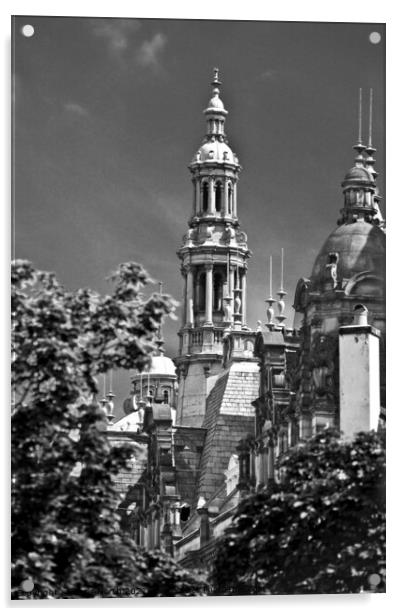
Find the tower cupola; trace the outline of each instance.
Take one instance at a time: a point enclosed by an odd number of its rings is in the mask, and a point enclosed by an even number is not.
[[[213,95],[208,104],[208,106],[204,111],[207,121],[207,134],[219,138],[225,135],[224,129],[225,119],[228,113],[225,109],[223,101],[220,98],[220,91],[219,87],[221,84],[218,77],[219,69],[215,68],[213,81],[210,83],[213,87],[212,93]]]
[[[178,368],[179,384],[178,409],[178,425],[201,426],[205,410],[206,379],[221,369],[223,357],[223,338],[233,330],[238,332],[249,331],[246,322],[246,283],[247,261],[250,255],[247,244],[247,236],[240,228],[237,213],[237,184],[241,168],[237,157],[229,145],[225,130],[225,121],[228,113],[220,96],[219,69],[214,69],[212,84],[212,95],[204,112],[206,119],[206,133],[201,144],[189,166],[193,185],[192,212],[189,222],[189,228],[184,236],[182,245],[177,253],[181,261],[181,269],[184,280],[182,326],[179,333],[180,342],[179,355],[175,361]]]
[[[225,130],[225,120],[228,113],[220,96],[220,82],[218,76],[219,70],[215,68],[212,83],[212,96],[204,113],[206,117],[206,132],[202,144],[195,154],[189,166],[193,179],[194,190],[193,201],[193,216],[196,220],[200,218],[211,218],[233,222],[237,220],[237,185],[238,175],[241,169],[238,158],[229,145]]]
[[[370,94],[369,137],[368,146],[363,145],[362,140],[362,107],[361,103],[362,91],[360,87],[359,92],[358,135],[358,141],[354,148],[357,153],[355,160],[355,164],[347,173],[342,184],[344,196],[344,204],[338,224],[343,224],[346,222],[354,222],[361,220],[371,223],[379,224],[383,222],[379,207],[380,195],[379,197],[376,181],[377,173],[374,168],[375,159],[373,158],[373,154],[376,150],[372,145],[372,89]],[[366,152],[367,158],[363,157]]]

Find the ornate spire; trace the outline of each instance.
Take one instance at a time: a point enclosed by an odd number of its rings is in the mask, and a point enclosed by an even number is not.
[[[281,285],[279,291],[276,293],[279,297],[277,304],[279,311],[278,315],[276,317],[279,327],[284,327],[284,322],[287,318],[284,313],[285,309],[285,304],[284,297],[288,294],[284,289],[284,250],[285,249],[281,248]]]
[[[218,76],[219,72],[219,68],[214,68],[214,75],[211,84],[213,88],[212,91],[212,97],[208,103],[208,107],[204,110],[207,120],[207,136],[225,137],[224,127],[225,119],[228,112],[225,109],[223,101],[220,98],[220,87],[221,83]]]
[[[115,418],[114,413],[114,404],[113,400],[115,396],[113,392],[113,372],[114,371],[110,370],[110,388],[109,392],[106,397],[107,401],[106,405],[107,413],[107,417],[109,425],[113,425],[113,419]]]
[[[164,354],[162,349],[164,342],[162,334],[162,322],[161,322],[158,329],[158,340],[157,338],[156,343],[158,350],[158,355],[161,356]],[[163,291],[163,282],[159,281],[159,295],[162,295]]]
[[[367,154],[366,163],[366,167],[370,172],[374,179],[375,180],[378,175],[377,171],[374,168],[375,160],[373,157],[373,155],[376,151],[372,144],[372,126],[373,104],[373,90],[374,89],[370,88],[370,95],[369,118],[369,129],[368,144],[365,150]]]
[[[355,160],[355,165],[358,167],[363,167],[365,161],[362,153],[366,149],[362,142],[362,88],[359,88],[359,92],[358,115],[358,137],[357,144],[353,146],[357,153]]]
[[[369,124],[368,144],[366,148],[367,157],[366,160],[366,167],[374,180],[375,188],[373,196],[373,205],[375,209],[374,219],[383,229],[385,226],[385,222],[379,206],[381,198],[376,181],[378,173],[374,167],[376,161],[373,155],[377,151],[373,146],[372,141],[373,119],[373,89],[370,88]]]
[[[273,306],[276,301],[272,296],[272,256],[271,254],[269,262],[270,266],[269,272],[270,270],[269,283],[269,297],[264,301],[268,304],[267,311],[267,318],[268,320],[266,325],[269,330],[273,330],[275,326],[274,321],[274,314],[275,314]]]
[[[360,87],[359,92],[358,133],[358,142],[353,148],[358,152],[355,160],[355,164],[347,173],[342,184],[344,196],[344,204],[338,224],[342,224],[346,222],[353,222],[360,219],[369,222],[373,222],[376,218],[380,218],[378,203],[379,199],[375,180],[376,174],[372,172],[374,160],[371,155],[375,150],[372,146],[371,141],[372,130],[371,126],[372,122],[372,91],[370,97],[370,115],[369,144],[366,148],[362,143],[361,131],[362,115],[361,105],[362,91]],[[365,161],[363,152],[367,152],[369,156]],[[377,219],[375,224],[379,224]]]

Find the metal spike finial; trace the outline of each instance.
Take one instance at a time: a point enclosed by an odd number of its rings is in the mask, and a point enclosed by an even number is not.
[[[161,356],[162,352],[163,341],[162,332],[162,322],[161,322],[158,329],[158,338],[156,342],[157,348],[158,346],[158,351]],[[163,283],[164,282],[160,281],[158,282],[159,288],[159,295],[162,295],[163,291]]]
[[[279,299],[277,302],[277,306],[279,310],[279,314],[276,316],[276,320],[277,320],[280,327],[284,327],[284,322],[287,318],[284,313],[285,309],[285,304],[284,297],[288,294],[284,289],[284,250],[285,249],[281,248],[281,284],[280,289],[277,293]]]
[[[221,83],[219,79],[219,68],[214,68],[213,71],[214,74],[212,84],[210,85],[221,85]]]
[[[113,371],[114,370],[110,369],[109,380],[109,385],[110,389],[109,392],[105,397],[107,401],[105,407],[106,411],[106,415],[108,420],[109,425],[113,424],[113,419],[115,418],[114,413],[114,404],[113,400],[115,396],[113,392]],[[106,378],[105,381],[106,383]]]
[[[364,158],[362,154],[365,148],[365,147],[362,143],[362,88],[359,88],[359,92],[358,115],[358,140],[357,144],[352,147],[356,150],[357,154],[355,161],[356,166],[362,167],[364,164]]]
[[[369,115],[369,128],[368,143],[368,147],[372,147],[372,124],[373,104],[373,88],[370,88],[370,94]]]
[[[368,144],[365,149],[368,156],[367,157],[365,163],[366,163],[366,167],[370,172],[374,179],[375,180],[379,173],[375,170],[374,165],[376,161],[373,155],[376,151],[372,144],[372,134],[373,112],[373,88],[370,88],[369,118],[369,125]]]
[[[270,255],[269,262],[269,297],[265,301],[268,305],[266,313],[267,313],[267,317],[268,321],[266,325],[269,330],[273,330],[274,326],[274,310],[273,305],[277,302],[272,296],[272,255]]]

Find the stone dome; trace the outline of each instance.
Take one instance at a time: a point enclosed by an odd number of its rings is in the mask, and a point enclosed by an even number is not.
[[[238,164],[238,158],[233,152],[228,144],[223,141],[216,140],[214,141],[208,141],[202,145],[195,155],[192,162],[226,162],[232,164]]]
[[[383,280],[385,275],[385,234],[379,227],[363,220],[359,220],[355,222],[345,223],[336,228],[329,236],[322,247],[315,261],[311,277],[312,288],[318,289],[327,277],[327,267],[330,253],[335,253],[339,255],[337,263],[337,276],[338,280],[350,279],[359,274],[366,273]]]
[[[167,375],[168,376],[176,377],[176,371],[175,366],[173,362],[169,357],[162,355],[154,356],[153,355],[149,374]],[[147,374],[146,370],[143,374]]]
[[[373,182],[373,178],[369,170],[363,167],[354,166],[347,172],[343,183],[356,182],[356,181],[360,182],[362,181],[366,183],[369,182]]]
[[[218,94],[216,94],[209,101],[207,109],[214,109],[225,110],[224,105],[222,100],[220,99]]]

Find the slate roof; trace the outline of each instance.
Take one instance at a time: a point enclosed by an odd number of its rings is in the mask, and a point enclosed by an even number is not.
[[[203,427],[207,429],[207,433],[200,466],[200,473],[197,497],[202,496],[208,501],[219,489],[225,482],[225,473],[231,455],[235,452],[239,441],[250,433],[254,434],[255,416],[251,402],[258,396],[259,378],[258,366],[254,363],[240,362],[225,370],[216,382],[206,401],[206,412]],[[226,492],[222,490],[220,499],[217,495],[217,504],[226,497]]]

